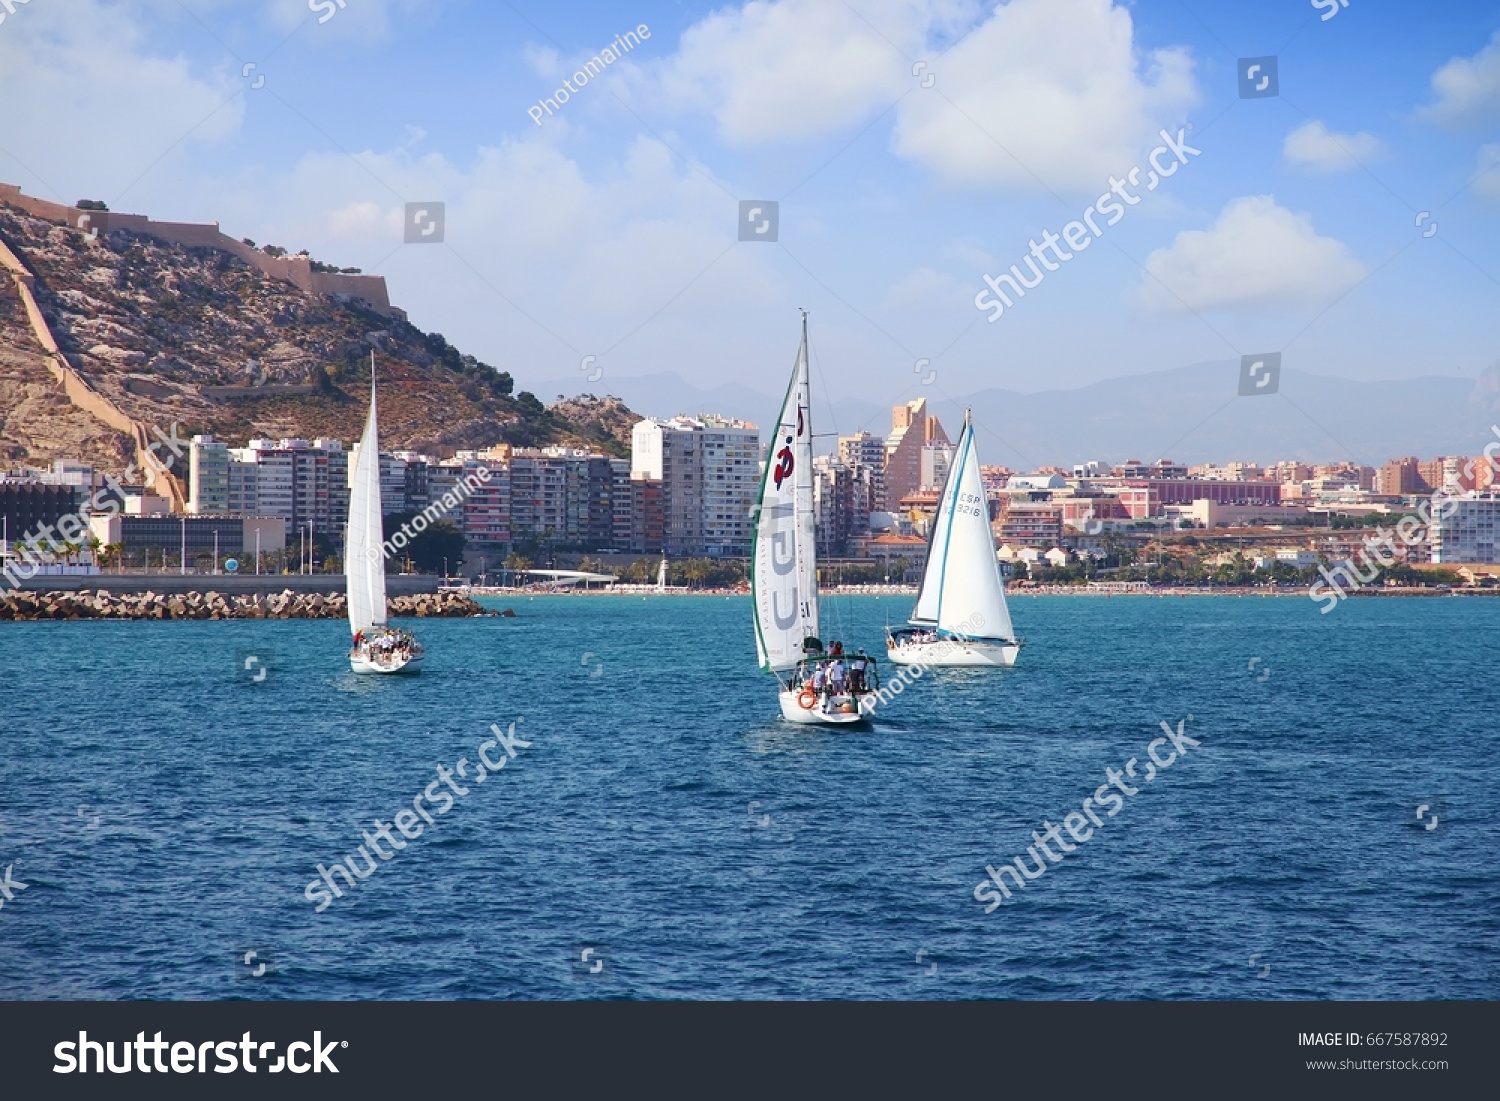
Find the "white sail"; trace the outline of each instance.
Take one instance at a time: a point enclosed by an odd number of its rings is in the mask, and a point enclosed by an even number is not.
[[[777,671],[794,667],[803,655],[803,639],[818,635],[818,598],[816,582],[807,330],[804,312],[802,338],[788,390],[773,433],[757,500],[751,574],[757,651],[762,669]]]
[[[941,522],[947,501],[956,488],[958,477],[958,465],[951,462],[939,498],[939,504],[930,526],[926,564],[916,603],[908,622],[914,626],[933,627],[938,621],[941,564],[946,554],[948,526]]]
[[[967,415],[934,520],[934,532],[921,590],[911,622],[937,626],[938,630],[979,638],[1013,640],[1015,636],[1004,594],[974,438],[972,419]]]
[[[347,590],[347,602],[351,631],[357,634],[386,623],[386,594],[379,473],[379,451],[376,403],[372,359],[372,385],[370,406],[367,421],[354,462],[344,556]]]
[[[660,562],[657,580],[657,586],[658,590],[664,590],[667,588],[668,566],[667,559],[664,557]]]

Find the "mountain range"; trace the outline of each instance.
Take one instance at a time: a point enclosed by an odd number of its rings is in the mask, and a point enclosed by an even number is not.
[[[1167,458],[1184,463],[1243,460],[1265,463],[1285,459],[1313,462],[1354,461],[1375,466],[1398,456],[1475,455],[1500,435],[1500,362],[1484,371],[1478,380],[1435,376],[1364,382],[1284,369],[1276,393],[1239,397],[1239,363],[1217,361],[1105,380],[1075,389],[1032,392],[990,388],[957,398],[917,383],[905,397],[923,396],[954,438],[966,407],[973,409],[983,461],[1023,470],[1095,459],[1109,463]],[[640,414],[659,417],[710,412],[748,420],[764,427],[778,406],[782,380],[769,380],[765,391],[737,384],[700,388],[676,373],[609,379],[600,387]],[[890,407],[856,398],[815,398],[812,415],[818,432],[846,434],[862,429],[881,436],[890,430]],[[530,387],[544,397],[578,388],[572,379],[538,381]]]

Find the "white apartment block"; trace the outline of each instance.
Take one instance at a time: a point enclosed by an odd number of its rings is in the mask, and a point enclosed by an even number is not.
[[[1433,508],[1433,522],[1429,530],[1431,561],[1436,564],[1494,564],[1498,562],[1496,532],[1500,517],[1500,496],[1485,494],[1452,499],[1442,506]]]
[[[667,555],[702,554],[741,556],[748,554],[752,535],[751,510],[759,480],[761,448],[758,429],[750,423],[713,416],[699,418],[677,417],[668,420],[648,419],[637,422],[632,431],[632,476],[661,482],[665,519],[664,548]]]
[[[757,426],[745,422],[710,416],[702,419],[703,505],[704,509],[703,534],[705,548],[711,556],[748,556],[753,535],[753,525],[750,514],[759,484],[760,441]]]

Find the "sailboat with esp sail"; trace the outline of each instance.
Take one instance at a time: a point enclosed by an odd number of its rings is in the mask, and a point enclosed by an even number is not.
[[[972,415],[968,410],[932,523],[927,560],[917,602],[906,628],[887,633],[888,657],[898,664],[930,666],[1013,666],[1020,651],[1005,598],[974,438]]]

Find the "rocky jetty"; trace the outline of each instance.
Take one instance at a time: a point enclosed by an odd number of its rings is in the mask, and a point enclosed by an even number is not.
[[[344,618],[348,612],[343,594],[295,593],[289,590],[277,594],[231,596],[212,591],[171,594],[147,593],[114,595],[102,589],[96,591],[64,592],[36,592],[16,591],[0,594],[0,620],[139,619],[170,620],[189,619],[295,619]],[[484,608],[469,598],[448,592],[394,597],[387,601],[390,617],[463,617],[486,613]]]

